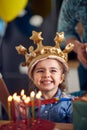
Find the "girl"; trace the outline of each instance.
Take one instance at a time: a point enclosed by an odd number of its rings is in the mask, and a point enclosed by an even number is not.
[[[71,96],[66,94],[63,90],[62,84],[65,78],[66,74],[68,70],[68,66],[67,62],[68,58],[67,56],[69,52],[73,49],[73,45],[71,44],[70,44],[62,51],[60,48],[60,43],[63,41],[64,37],[64,33],[56,33],[56,36],[54,40],[56,44],[55,47],[49,46],[43,46],[42,43],[43,38],[41,36],[41,32],[38,33],[38,32],[33,31],[32,36],[30,37],[38,47],[34,50],[33,46],[29,48],[29,53],[27,53],[27,51],[25,47],[21,46],[21,45],[16,47],[17,51],[22,54],[26,56],[25,57],[26,60],[24,65],[27,65],[28,67],[28,75],[35,85],[35,89],[36,93],[39,89],[42,93],[42,99],[51,99],[55,97],[60,99],[61,98],[67,98],[65,99],[74,98]],[[72,122],[72,104],[71,100],[65,100],[67,101],[62,101],[44,105],[41,106],[40,112],[40,116],[41,118],[55,122],[64,122],[68,123]],[[38,109],[39,108],[35,107],[35,112],[37,118],[38,116]]]

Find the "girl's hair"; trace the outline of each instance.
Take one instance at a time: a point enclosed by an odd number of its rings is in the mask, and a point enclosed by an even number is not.
[[[62,90],[60,91],[64,91],[66,88],[66,87],[65,83],[63,83],[59,85],[59,88]]]

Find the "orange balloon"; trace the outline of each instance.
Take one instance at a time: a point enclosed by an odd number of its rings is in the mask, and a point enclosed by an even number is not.
[[[15,19],[19,14],[26,6],[28,2],[28,0],[0,0],[0,16],[5,22],[9,22]]]

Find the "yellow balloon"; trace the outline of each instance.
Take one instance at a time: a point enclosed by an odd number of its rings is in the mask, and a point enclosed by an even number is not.
[[[0,0],[0,16],[4,21],[9,22],[15,19],[19,14],[26,6],[28,2],[28,0]]]

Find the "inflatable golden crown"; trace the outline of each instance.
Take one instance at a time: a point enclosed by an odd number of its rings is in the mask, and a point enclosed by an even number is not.
[[[74,45],[70,43],[66,46],[64,50],[63,51],[60,47],[60,45],[64,40],[64,32],[59,33],[57,32],[56,31],[56,35],[54,39],[55,43],[55,46],[44,46],[42,43],[43,38],[41,36],[42,32],[40,32],[32,31],[32,36],[29,38],[35,42],[33,43],[37,45],[37,47],[35,50],[33,46],[30,46],[28,49],[28,50],[23,46],[22,45],[16,46],[16,50],[17,50],[19,54],[23,54],[25,56],[25,60],[26,60],[23,65],[27,65],[28,66],[29,74],[30,72],[30,76],[31,78],[31,73],[33,68],[36,64],[37,62],[43,60],[41,59],[51,58],[56,59],[61,62],[64,66],[67,71],[68,67],[67,63],[68,59],[68,53],[71,52],[74,46]]]

